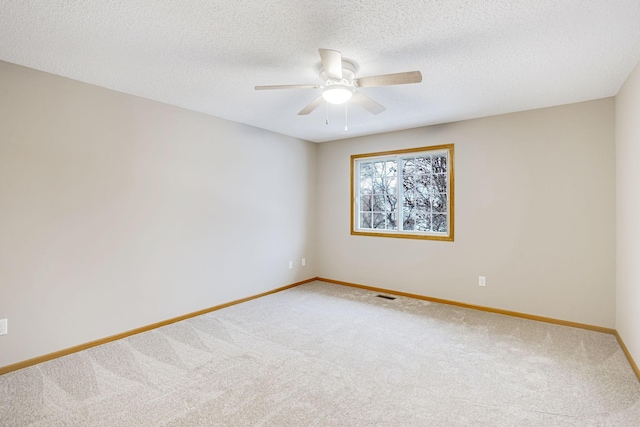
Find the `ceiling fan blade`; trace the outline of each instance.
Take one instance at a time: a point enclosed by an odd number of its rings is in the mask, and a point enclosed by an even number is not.
[[[309,89],[307,88],[313,89],[318,88],[321,86],[310,84],[304,84],[302,85],[277,85],[255,86],[254,89],[257,90],[262,90],[283,89]]]
[[[381,113],[386,110],[386,108],[367,96],[359,92],[355,92],[350,100],[359,105],[367,110],[373,114],[377,114]]]
[[[309,114],[317,108],[324,100],[322,96],[320,96],[317,98],[301,110],[298,114],[299,115],[307,115]]]
[[[342,60],[341,53],[337,51],[328,49],[324,49],[320,48],[319,51],[322,63],[323,68],[329,78],[334,79],[343,79],[342,66]]]
[[[420,71],[410,71],[412,72],[407,72],[375,76],[365,77],[354,80],[358,87],[369,87],[404,84],[419,83],[422,81],[422,76]]]

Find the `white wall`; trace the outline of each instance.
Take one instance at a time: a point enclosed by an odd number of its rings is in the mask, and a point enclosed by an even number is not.
[[[318,148],[318,272],[321,277],[606,327],[615,327],[615,176],[614,99],[601,100],[325,143]],[[443,144],[455,144],[455,242],[449,242],[357,236],[350,235],[349,223],[350,201],[350,154]],[[478,274],[487,276],[486,288],[478,288]]]
[[[0,61],[0,318],[9,318],[9,335],[0,336],[0,366],[6,365],[258,293],[316,276],[314,257],[316,145],[288,137],[5,63]],[[303,255],[309,260],[305,269],[299,266]],[[293,271],[288,269],[288,260],[295,260]]]
[[[615,104],[616,112],[617,228],[617,248],[616,327],[636,363],[640,365],[640,62],[632,72],[617,95]]]

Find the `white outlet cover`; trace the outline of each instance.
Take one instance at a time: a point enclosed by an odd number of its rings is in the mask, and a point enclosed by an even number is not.
[[[0,319],[0,335],[4,335],[8,333],[8,319]]]

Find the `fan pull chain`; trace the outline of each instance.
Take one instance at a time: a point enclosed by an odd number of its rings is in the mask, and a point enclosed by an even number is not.
[[[329,103],[327,102],[325,102],[326,106],[326,119],[325,124],[328,125],[329,123]]]
[[[344,131],[347,132],[348,130],[348,123],[347,108],[347,104],[346,102],[344,103],[345,109],[345,126]]]

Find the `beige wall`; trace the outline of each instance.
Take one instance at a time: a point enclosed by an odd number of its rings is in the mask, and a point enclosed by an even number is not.
[[[0,61],[0,318],[9,318],[9,335],[0,336],[0,366],[6,365],[296,282],[316,275],[314,250],[316,145],[280,135],[5,63]],[[307,257],[307,267],[300,267],[300,258]],[[288,260],[294,260],[294,270],[288,270]]]
[[[616,139],[617,201],[617,248],[616,327],[636,363],[640,365],[640,62],[632,72],[616,97]]]
[[[615,326],[615,174],[614,99],[601,100],[325,143],[318,148],[318,273],[323,277],[480,305],[607,327]],[[349,231],[350,194],[349,175],[351,154],[433,145],[455,143],[455,242],[448,242],[352,236]],[[487,286],[482,288],[477,285],[479,275],[486,275]]]
[[[619,119],[614,118],[614,99],[608,99],[326,143],[318,145],[32,70],[0,61],[0,318],[9,318],[10,334],[0,337],[0,367],[9,364],[317,276],[619,329],[636,358],[640,358],[638,275],[638,226],[638,175],[632,161],[638,158],[637,129],[639,72],[637,68],[615,101]],[[456,161],[456,241],[443,242],[351,236],[349,232],[349,158],[351,154],[431,145],[454,142]],[[626,226],[618,228],[618,316],[615,312],[615,128],[617,132],[618,196],[618,221]],[[487,287],[477,287],[477,275],[487,275]],[[307,257],[307,267],[300,267],[301,257]]]

